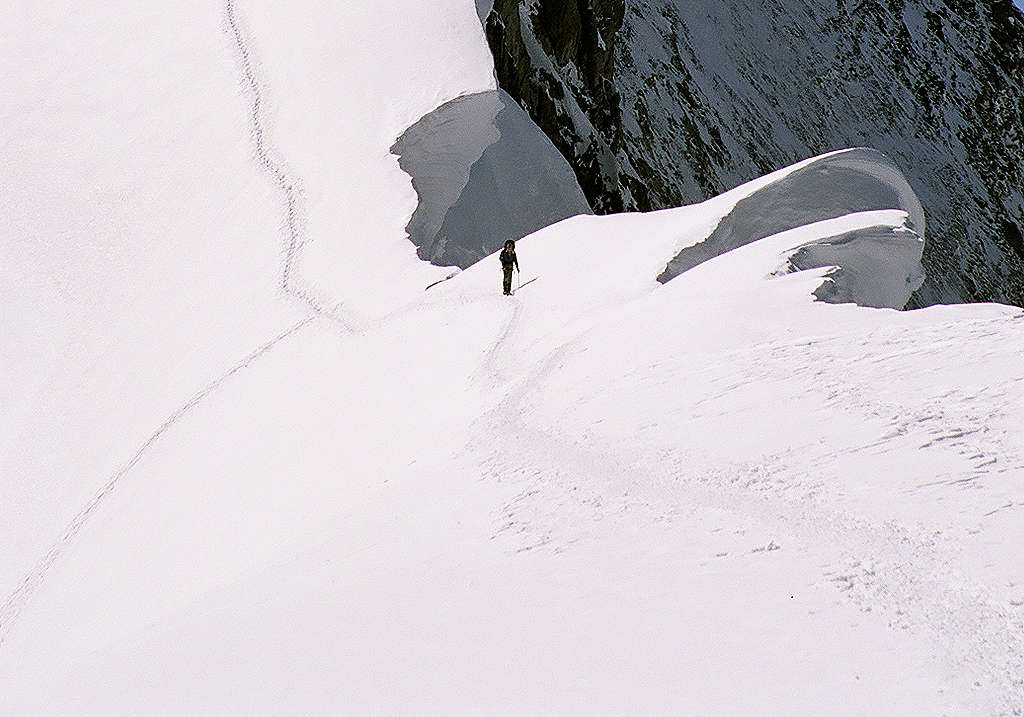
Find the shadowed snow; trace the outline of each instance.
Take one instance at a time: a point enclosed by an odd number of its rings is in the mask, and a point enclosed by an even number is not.
[[[789,257],[789,265],[792,270],[805,270],[824,267],[835,267],[815,293],[819,299],[831,303],[854,303],[864,306],[882,308],[902,308],[913,292],[923,284],[924,274],[921,264],[923,241],[914,231],[905,226],[879,223],[815,240],[801,246]]]
[[[907,216],[905,229],[916,234],[917,241],[906,242],[908,235],[874,231],[869,241],[852,242],[853,237],[833,238],[831,251],[805,249],[793,266],[807,268],[828,257],[849,265],[843,275],[833,277],[835,289],[820,293],[819,297],[828,301],[852,301],[870,306],[903,307],[910,295],[899,300],[908,285],[911,292],[921,285],[923,276],[920,259],[925,231],[925,218],[920,202],[896,165],[884,155],[872,149],[857,148],[824,155],[801,165],[781,178],[740,199],[705,240],[685,248],[670,261],[658,279],[665,282],[709,259],[759,239],[799,227],[857,212],[892,209],[902,210]],[[874,264],[874,269],[884,268],[880,275],[868,281],[869,264]],[[883,287],[884,277],[891,277],[893,284]],[[892,241],[882,241],[882,233]],[[857,236],[864,240],[862,229]]]
[[[493,6],[493,0],[476,0],[475,4],[476,4],[477,11],[481,21],[483,23],[490,12]]]
[[[409,128],[392,148],[403,170],[410,174],[420,202],[406,229],[421,258],[443,266],[455,265],[464,268],[498,249],[507,238],[517,239],[570,216],[591,212],[570,166],[521,108],[502,90],[468,95],[446,103]]]

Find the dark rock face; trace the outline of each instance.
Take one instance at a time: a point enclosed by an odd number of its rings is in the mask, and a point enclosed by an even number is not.
[[[924,206],[929,228],[923,262],[929,277],[909,304],[992,300],[1024,305],[1024,16],[1006,0],[789,0],[783,3],[748,0],[696,3],[686,0],[497,0],[485,24],[501,85],[523,105],[573,167],[595,211],[647,210],[694,202],[801,159],[844,147],[867,146],[884,152],[901,168]]]
[[[494,55],[499,84],[524,107],[573,166],[583,190],[597,213],[612,213],[639,207],[633,196],[634,191],[646,196],[645,188],[631,168],[628,155],[623,152],[622,122],[613,66],[616,34],[620,31],[625,8],[624,0],[564,0],[538,3],[531,12],[518,0],[496,0],[484,27]]]

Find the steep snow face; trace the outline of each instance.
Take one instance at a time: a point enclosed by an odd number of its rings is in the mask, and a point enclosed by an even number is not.
[[[454,265],[464,268],[499,249],[506,239],[517,239],[570,216],[591,212],[569,164],[528,116],[503,90],[464,96],[443,105],[408,129],[393,147],[403,169],[410,174],[420,202],[407,228],[411,240],[419,247],[418,256],[440,265]]]
[[[260,3],[239,8],[242,40],[257,76],[264,139],[282,169],[282,180],[299,216],[291,273],[295,286],[316,309],[328,312],[341,305],[351,320],[368,320],[409,300],[412,290],[444,275],[441,270],[415,258],[415,249],[406,238],[405,227],[418,202],[409,178],[388,150],[404,130],[445,102],[467,93],[495,90],[493,72],[473,3],[457,0],[417,5],[401,0],[357,6],[318,0],[308,0],[294,4]],[[369,294],[361,288],[369,276],[374,290]]]
[[[296,205],[298,230],[291,266],[294,283],[310,303],[323,312],[344,304],[349,314],[370,318],[385,305],[392,310],[410,298],[409,289],[440,278],[439,270],[415,259],[405,231],[419,249],[419,256],[436,264],[466,266],[495,249],[503,239],[520,237],[552,222],[590,209],[566,161],[509,96],[496,90],[492,64],[474,4],[463,0],[448,0],[412,8],[408,0],[392,0],[369,9],[335,8],[326,2],[312,0],[298,5],[261,4],[246,10],[242,36],[250,39],[249,53],[259,62],[259,79],[267,88],[263,100],[274,105],[273,124],[266,127],[265,138],[281,161],[285,188]],[[375,275],[373,296],[351,291],[369,271]],[[381,161],[381,153],[390,149],[402,156]]]
[[[801,158],[846,146],[870,146],[885,153],[902,169],[927,211],[932,233],[923,258],[928,276],[912,305],[993,299],[1024,306],[1024,196],[1020,180],[1024,172],[1024,17],[1008,0],[972,0],[963,4],[926,0],[898,4],[799,2],[777,6],[743,0],[706,4],[672,0],[601,0],[582,6],[573,0],[508,0],[496,4],[487,26],[500,84],[520,101],[573,165],[594,208],[600,212],[668,207],[699,200]]]

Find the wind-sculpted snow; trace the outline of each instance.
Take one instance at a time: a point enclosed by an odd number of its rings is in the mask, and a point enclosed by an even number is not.
[[[707,260],[754,241],[795,228],[857,212],[893,209],[902,211],[907,220],[891,227],[857,229],[854,233],[828,239],[827,243],[802,249],[792,266],[807,269],[829,261],[840,267],[818,297],[831,302],[851,301],[865,305],[902,308],[924,279],[921,259],[925,226],[924,210],[909,184],[892,161],[877,151],[861,148],[827,154],[784,171],[780,178],[741,198],[706,239],[684,249],[670,261],[658,280],[665,282]]]
[[[290,287],[320,307],[344,306],[349,315],[371,321],[406,304],[428,284],[444,276],[442,269],[417,259],[415,248],[406,238],[405,228],[417,206],[417,193],[389,149],[405,130],[452,98],[495,90],[492,67],[474,5],[464,0],[450,0],[414,5],[405,0],[384,0],[370,5],[301,0],[289,4],[257,3],[238,5],[251,55],[258,56],[263,112],[270,119],[264,126],[264,139],[301,182],[303,236],[290,265]],[[372,293],[362,288],[371,273]],[[452,182],[458,182],[458,171],[453,169]]]
[[[404,170],[410,174],[420,200],[407,228],[420,257],[440,265],[465,267],[500,248],[505,239],[517,239],[570,216],[591,212],[570,166],[528,116],[503,90],[464,96],[445,104],[410,127],[392,148]]]
[[[802,245],[789,256],[787,270],[800,271],[826,267],[831,268],[824,282],[814,293],[821,300],[830,303],[853,303],[863,306],[882,308],[903,308],[915,290],[921,286],[925,278],[921,263],[924,241],[901,220],[900,212],[895,220],[879,217],[880,222],[834,235],[828,235]],[[874,215],[887,213],[865,213],[869,222],[873,221]],[[849,218],[865,218],[865,214],[849,216]]]

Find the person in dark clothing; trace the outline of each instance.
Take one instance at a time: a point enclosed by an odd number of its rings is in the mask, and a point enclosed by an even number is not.
[[[512,278],[513,267],[518,273],[519,269],[517,257],[515,250],[515,242],[510,239],[505,242],[504,247],[499,256],[501,262],[503,273],[503,293],[511,296]]]

